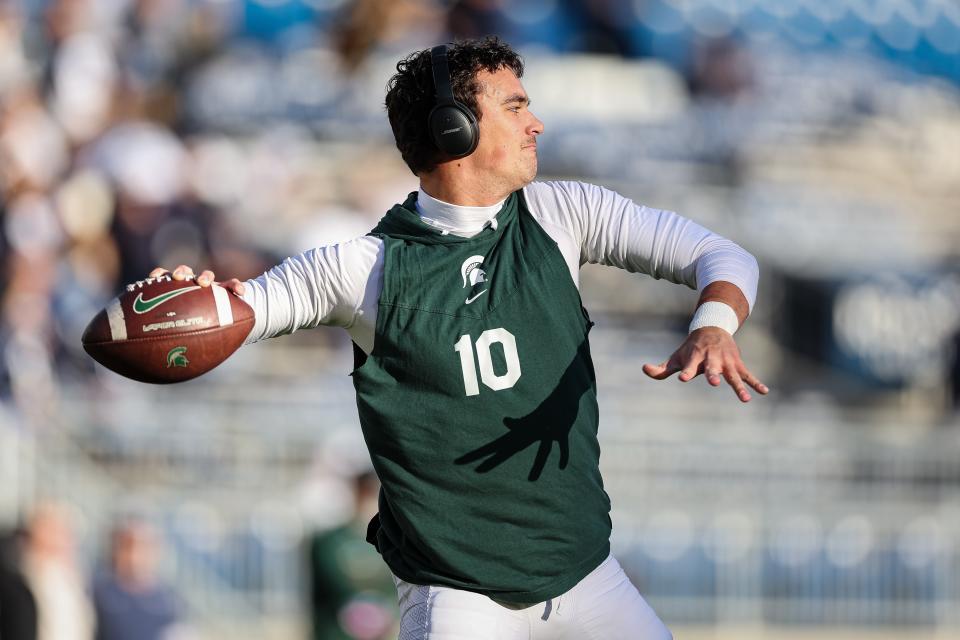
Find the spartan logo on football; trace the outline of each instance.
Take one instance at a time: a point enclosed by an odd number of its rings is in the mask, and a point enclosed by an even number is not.
[[[170,350],[166,356],[167,368],[176,367],[186,367],[189,365],[189,361],[186,356],[187,347],[183,346],[178,346]]]
[[[470,287],[468,296],[465,300],[465,304],[470,304],[489,290],[486,287],[486,273],[481,267],[485,256],[476,255],[468,258],[462,263],[461,270],[461,274],[463,282],[463,288]]]

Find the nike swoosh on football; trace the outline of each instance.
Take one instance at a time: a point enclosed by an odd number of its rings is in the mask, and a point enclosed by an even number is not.
[[[488,289],[482,291],[474,296],[466,299],[464,304],[470,304],[482,295],[488,291]]]
[[[158,306],[178,296],[191,291],[202,288],[199,286],[194,286],[168,292],[157,296],[149,300],[144,300],[142,291],[134,301],[132,307],[134,312],[138,314],[146,313]]]

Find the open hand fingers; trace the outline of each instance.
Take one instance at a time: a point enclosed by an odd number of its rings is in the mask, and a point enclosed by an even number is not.
[[[716,387],[722,384],[723,378],[722,376],[724,367],[722,359],[714,355],[710,355],[704,360],[703,371],[709,384],[712,386]]]
[[[681,368],[675,357],[671,357],[669,360],[657,365],[648,364],[644,364],[642,369],[645,374],[653,379],[660,380],[666,379],[681,369]]]
[[[692,351],[684,364],[679,376],[679,379],[683,382],[687,382],[693,379],[703,371],[702,365],[704,364],[704,355],[699,350]]]
[[[642,368],[646,375],[657,380],[663,380],[679,372],[679,381],[688,382],[703,373],[711,386],[718,387],[725,381],[733,390],[741,402],[749,402],[752,398],[750,388],[763,395],[769,393],[769,388],[746,368],[730,335],[721,330],[713,331],[704,329],[690,335],[681,347],[671,355],[670,359],[658,365],[646,364]]]
[[[748,370],[742,366],[738,370],[730,369],[724,372],[724,377],[728,383],[742,402],[749,402],[752,398],[747,386],[751,387],[759,393],[765,395],[769,393],[769,388]]]
[[[680,349],[671,356],[669,360],[657,365],[645,364],[643,368],[644,373],[650,377],[657,380],[662,380],[671,376],[675,373],[680,372],[679,380],[683,382],[688,382],[703,372],[703,366],[704,358],[701,352],[694,352],[688,355],[685,362],[682,359],[682,354]]]
[[[727,368],[724,372],[724,378],[737,396],[741,402],[750,402],[751,396],[738,372],[732,368]]]
[[[744,382],[761,394],[765,395],[769,392],[769,388],[750,372],[744,368],[741,373],[741,377]]]

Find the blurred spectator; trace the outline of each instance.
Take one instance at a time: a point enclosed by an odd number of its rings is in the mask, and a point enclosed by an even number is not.
[[[335,45],[347,71],[355,71],[377,47],[415,48],[440,37],[440,27],[443,17],[434,2],[427,0],[358,0],[349,4],[340,22],[334,27],[333,34]]]
[[[34,511],[29,524],[28,542],[23,563],[25,577],[36,601],[38,616],[38,640],[92,640],[94,630],[94,612],[85,589],[85,581],[75,559],[73,527],[66,509],[60,505],[50,503],[41,505]]]
[[[159,547],[157,535],[147,523],[136,519],[121,522],[112,532],[110,540],[108,566],[94,581],[93,595],[96,614],[96,640],[159,640],[172,637],[178,629],[177,624],[180,617],[178,600],[172,590],[162,583],[157,574]]]
[[[446,15],[447,29],[451,36],[456,39],[476,39],[492,33],[498,33],[503,25],[503,18],[501,10],[505,0],[454,0]]]
[[[732,100],[748,92],[753,87],[753,66],[748,51],[735,40],[731,38],[717,38],[698,42],[694,50],[693,62],[688,81],[693,95],[701,99]]]
[[[561,5],[577,28],[568,45],[571,50],[625,56],[635,54],[633,41],[634,8],[628,3],[617,0],[562,0]]]
[[[35,640],[37,636],[37,610],[36,603],[23,575],[21,565],[26,532],[21,530],[16,530],[7,534],[0,535],[0,640]]]
[[[376,512],[379,481],[371,470],[353,477],[353,486],[355,502],[354,515],[345,525],[316,534],[309,542],[311,589],[310,597],[314,640],[381,640],[396,636],[396,591],[390,573],[373,547],[365,541],[367,524]]]

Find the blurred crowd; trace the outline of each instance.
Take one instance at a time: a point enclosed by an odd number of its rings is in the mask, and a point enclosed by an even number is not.
[[[88,524],[74,506],[49,500],[36,504],[22,526],[5,532],[0,528],[0,637],[4,640],[191,640],[199,637],[196,620],[210,622],[208,613],[190,609],[170,578],[170,558],[163,528],[142,515],[117,514],[103,541],[91,546]],[[366,538],[366,526],[377,509],[378,479],[369,468],[360,467],[341,479],[337,487],[319,487],[329,513],[339,491],[345,501],[339,514],[306,533],[299,556],[306,587],[302,604],[307,635],[316,640],[384,640],[397,635],[397,622],[394,585],[391,574]]]
[[[45,503],[37,506],[24,527],[7,535],[0,545],[0,636],[6,640],[171,640],[189,638],[189,632],[181,623],[180,600],[160,577],[158,571],[160,542],[153,527],[142,519],[131,517],[118,521],[110,534],[102,562],[91,581],[86,578],[86,566],[78,558],[75,525],[70,509],[61,504]]]
[[[770,324],[787,347],[862,377],[873,387],[932,377],[940,385],[951,354],[960,352],[960,277],[953,268],[913,276],[908,270],[935,254],[956,256],[960,105],[953,81],[960,80],[960,5],[950,1],[866,3],[801,0],[787,3],[643,0],[0,0],[0,420],[9,406],[19,415],[9,423],[37,435],[51,426],[63,388],[79,387],[93,399],[109,382],[80,349],[84,325],[125,284],[142,278],[156,265],[210,267],[223,277],[252,278],[286,255],[367,232],[385,209],[417,184],[395,152],[382,105],[384,85],[398,57],[442,40],[496,33],[519,46],[536,72],[523,79],[547,128],[541,161],[545,175],[589,178],[656,206],[676,208],[723,232],[730,229],[764,261],[764,305],[750,330]],[[109,533],[79,530],[65,505],[35,502],[22,529],[4,540],[0,565],[0,638],[188,638],[180,594],[165,586],[155,563],[168,529],[143,518],[120,518]],[[144,459],[173,470],[158,481],[202,501],[200,485],[223,483],[227,455],[235,455],[238,476],[255,466],[244,444],[265,452],[263,466],[286,464],[297,472],[310,449],[278,429],[244,442],[209,414],[230,414],[204,395],[206,413],[194,405],[195,422],[226,434],[203,449],[195,437],[178,442],[165,422],[151,434],[139,423],[128,444],[112,432],[96,450],[97,429],[123,431],[126,413],[109,403],[95,421],[69,416],[90,433],[72,433],[94,462],[125,480],[133,494],[151,481]],[[390,580],[362,533],[374,493],[370,477],[354,477],[355,511],[334,527],[330,518],[305,536],[314,637],[377,639],[391,634]],[[594,291],[620,305],[608,311],[637,315],[637,303],[685,314],[691,301],[650,290],[628,296],[624,282],[585,275]],[[798,48],[848,46],[857,56],[798,60],[791,55],[757,55],[739,39],[746,32],[755,42],[790,38]],[[947,82],[903,79],[860,58],[871,42],[885,55]],[[77,541],[102,538],[106,552],[94,572],[76,553]],[[606,366],[628,368],[640,356],[633,341],[611,350]],[[305,428],[317,432],[337,419],[304,402]],[[817,391],[842,389],[826,365],[807,375]],[[312,353],[306,366],[285,352],[281,365],[295,374],[319,368]],[[808,360],[791,356],[784,386],[803,378]],[[960,407],[960,358],[953,358],[953,393]],[[201,513],[181,494],[186,521]],[[180,457],[203,472],[192,476],[174,463]],[[897,257],[908,275],[883,274]],[[267,589],[258,570],[244,587]],[[119,475],[111,457],[129,462],[128,476]],[[843,282],[858,269],[875,279]],[[329,505],[338,490],[317,491]],[[197,565],[216,564],[198,553]],[[258,537],[250,548],[270,546]]]

